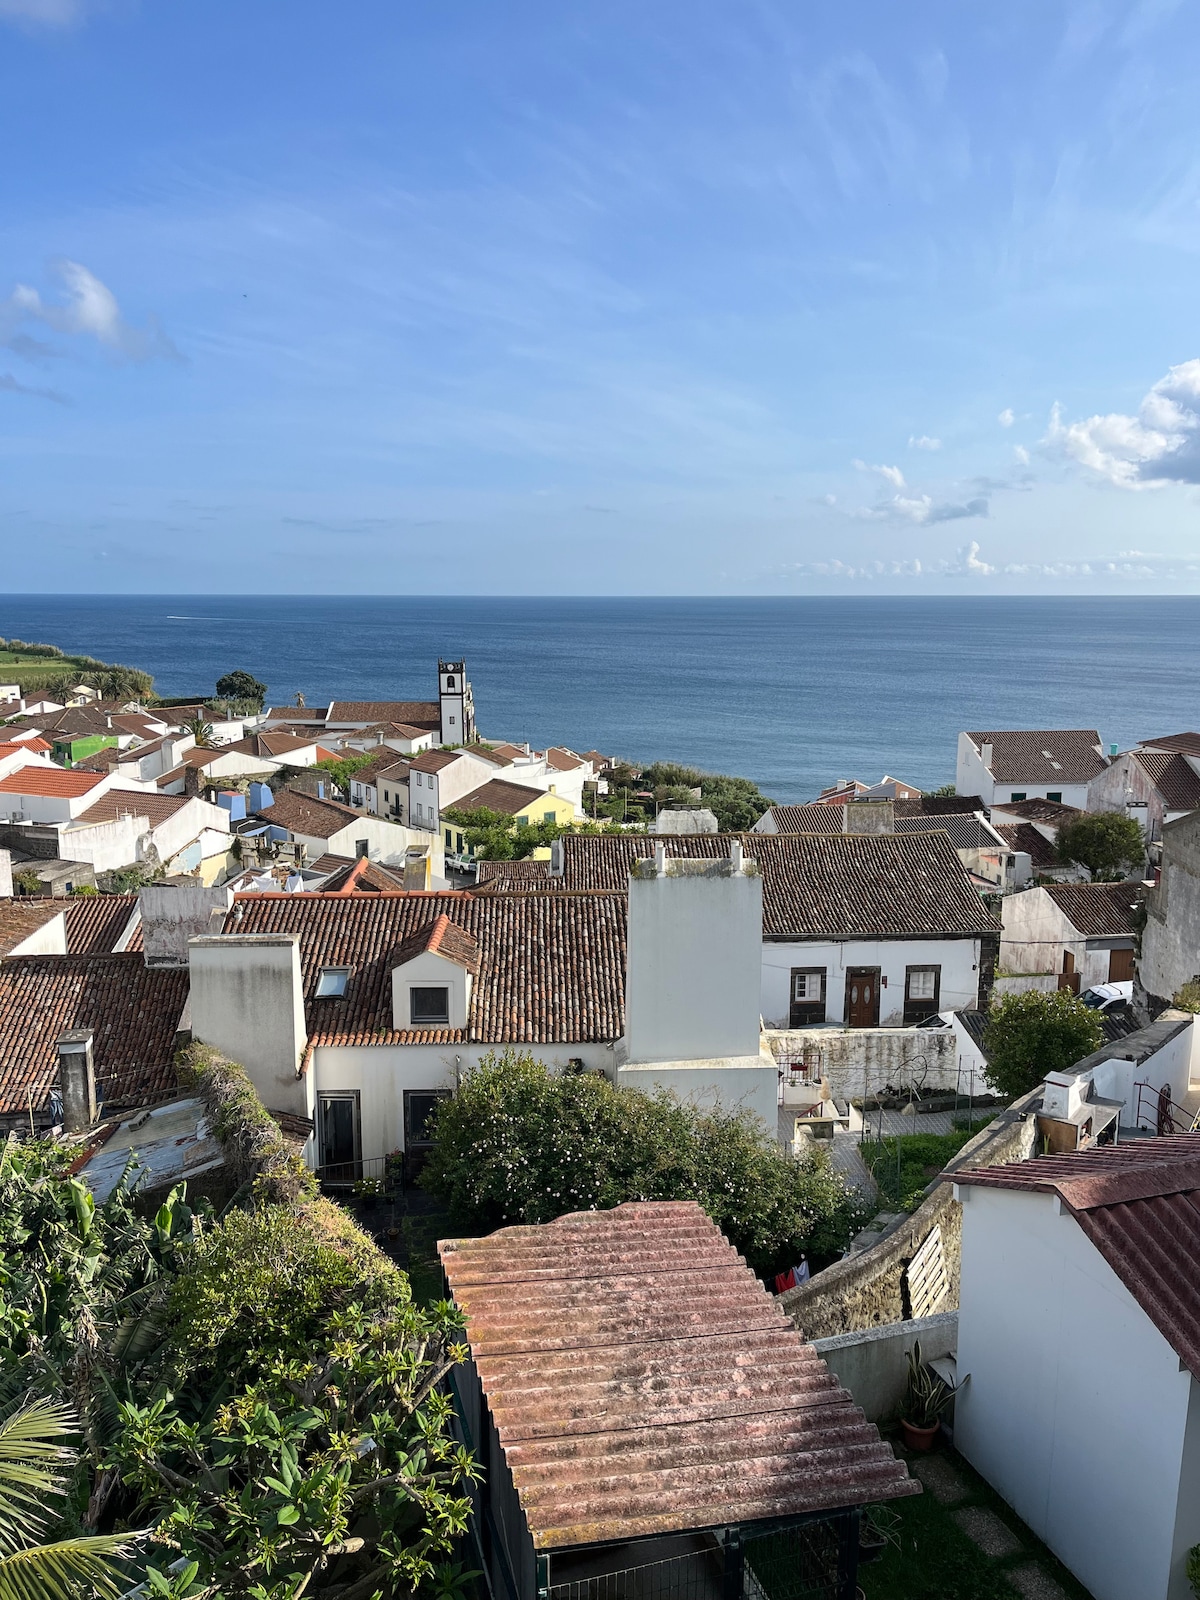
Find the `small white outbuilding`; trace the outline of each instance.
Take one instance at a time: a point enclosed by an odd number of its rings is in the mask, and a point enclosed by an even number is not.
[[[956,1401],[954,1444],[1098,1600],[1191,1600],[1187,1556],[1200,1534],[1200,1136],[1143,1139],[955,1175],[955,1195],[963,1202],[957,1366],[965,1385]]]

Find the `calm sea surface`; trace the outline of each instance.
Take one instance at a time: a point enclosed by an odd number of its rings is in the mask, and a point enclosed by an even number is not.
[[[486,737],[561,743],[644,759],[663,758],[751,777],[778,801],[804,800],[843,775],[874,781],[886,771],[928,788],[953,780],[957,731],[971,727],[1096,726],[1105,741],[1120,742],[1200,727],[1200,597],[582,599],[520,598],[25,596],[0,598],[0,632],[148,669],[162,695],[211,693],[218,675],[243,667],[268,684],[272,703],[286,703],[300,690],[312,706],[337,698],[434,698],[438,654],[466,657],[481,730]]]

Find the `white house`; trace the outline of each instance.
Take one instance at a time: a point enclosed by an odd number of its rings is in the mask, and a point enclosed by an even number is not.
[[[403,864],[410,847],[430,851],[433,876],[442,878],[444,865],[441,835],[411,830],[382,817],[359,812],[334,800],[320,799],[285,789],[275,796],[273,803],[258,814],[257,822],[265,825],[272,839],[288,839],[305,845],[312,860],[326,854],[353,857],[363,855],[386,864]],[[238,832],[249,833],[256,824],[252,822]]]
[[[1141,882],[1050,884],[1006,897],[1002,905],[1001,968],[1008,974],[1059,974],[1059,986],[1081,993],[1098,984],[1133,980],[1135,960],[1134,943],[1145,891]]]
[[[982,1007],[990,991],[1001,933],[963,867],[946,832],[906,834],[802,834],[686,835],[671,839],[671,852],[681,857],[716,859],[728,855],[733,838],[757,861],[763,884],[761,1015],[769,1028],[906,1026],[942,1010]],[[550,875],[568,889],[624,889],[633,861],[654,855],[655,841],[650,835],[565,835],[553,845]]]
[[[1144,828],[1148,842],[1160,841],[1164,825],[1200,808],[1200,733],[1183,733],[1147,741],[1115,757],[1109,766],[1089,783],[1089,809],[1095,811],[1115,811],[1137,820]]]
[[[350,801],[353,806],[375,814],[385,815],[404,826],[408,826],[409,804],[409,762],[400,759],[391,747],[383,746],[372,761],[351,775],[349,786]]]
[[[965,1384],[955,1401],[954,1444],[1098,1600],[1190,1600],[1186,1555],[1200,1540],[1200,1303],[1197,1272],[1200,1165],[1195,1137],[1147,1138],[954,1175],[956,1197],[963,1202],[957,1369]]]
[[[956,788],[960,795],[979,795],[987,806],[1042,797],[1085,810],[1088,804],[1088,786],[1109,764],[1097,730],[1060,730],[962,731],[958,737]]]
[[[1164,825],[1162,840],[1162,861],[1158,885],[1145,891],[1146,918],[1135,993],[1141,1005],[1153,1012],[1168,1004],[1186,982],[1200,982],[1200,813],[1193,813]]]
[[[30,762],[0,778],[0,820],[27,821],[37,823],[66,823],[76,818],[112,789],[137,793],[146,792],[136,781],[121,778],[112,772],[98,773],[63,769],[52,764]]]
[[[463,1068],[494,1048],[516,1045],[556,1068],[601,1071],[614,1081],[670,1090],[696,1103],[746,1107],[776,1129],[777,1068],[760,1049],[757,1007],[757,954],[760,940],[759,881],[753,864],[734,855],[722,861],[669,863],[663,856],[640,871],[634,893],[487,895],[456,891],[428,894],[259,894],[238,896],[220,935],[195,937],[190,944],[192,1024],[196,1036],[242,1061],[268,1107],[316,1117],[312,1165],[341,1167],[420,1147],[432,1101],[453,1090]]]
[[[439,750],[423,752],[409,764],[408,804],[409,826],[436,831],[440,829],[440,813],[497,776],[497,765],[484,756],[463,750]]]
[[[170,874],[201,873],[211,879],[222,869],[231,844],[229,811],[198,797],[177,796],[112,789],[78,816],[72,824],[60,832],[60,855],[69,860],[93,860],[92,856],[81,853],[81,832],[85,828],[132,818],[136,836],[134,853],[115,865],[125,866],[140,863],[163,868]]]

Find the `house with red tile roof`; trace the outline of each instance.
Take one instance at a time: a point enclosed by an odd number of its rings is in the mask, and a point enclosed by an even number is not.
[[[1182,733],[1145,741],[1115,757],[1109,767],[1089,783],[1088,810],[1115,811],[1136,819],[1143,827],[1149,844],[1161,841],[1163,825],[1200,809],[1200,733]]]
[[[957,1371],[966,1380],[954,1403],[954,1445],[1098,1600],[1181,1600],[1189,1594],[1188,1557],[1200,1534],[1200,1273],[1200,1138],[1185,1136],[1133,1139],[1073,1153],[952,1174],[962,1216]]]
[[[1103,772],[1110,761],[1096,729],[962,731],[958,737],[956,788],[959,795],[980,795],[987,806],[1042,797],[1082,809],[1087,808],[1089,784]]]
[[[1003,899],[1000,965],[1007,974],[1054,976],[1062,980],[1057,985],[1081,994],[1099,984],[1130,981],[1134,978],[1135,942],[1146,893],[1140,881],[1117,883],[1069,883],[1041,885]]]

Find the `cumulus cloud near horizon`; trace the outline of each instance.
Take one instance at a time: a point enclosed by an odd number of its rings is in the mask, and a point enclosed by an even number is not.
[[[942,445],[941,438],[922,434],[921,436],[910,436],[908,443],[910,448],[931,452],[941,451]]]
[[[1117,487],[1136,490],[1166,487],[1173,484],[1200,484],[1200,359],[1192,359],[1170,368],[1143,398],[1136,416],[1118,413],[1097,415],[1075,423],[1065,423],[1061,406],[1057,402],[1052,410],[1049,429],[1043,444],[1062,453]]]
[[[115,295],[100,279],[80,263],[61,258],[51,268],[63,287],[63,299],[55,301],[44,300],[37,289],[18,283],[7,300],[0,303],[0,344],[29,359],[55,354],[52,348],[32,339],[21,328],[31,321],[62,335],[91,337],[114,355],[129,361],[143,362],[155,359],[182,360],[181,354],[153,317],[142,328],[130,323],[122,315]]]
[[[987,561],[983,556],[979,542],[972,540],[949,558],[921,558],[910,556],[846,562],[839,559],[794,563],[784,570],[803,576],[868,582],[886,578],[971,577],[977,578],[1032,577],[1056,580],[1087,578],[1161,579],[1200,574],[1200,552],[1174,556],[1131,550],[1119,551],[1116,556],[1069,557],[1057,560]]]

